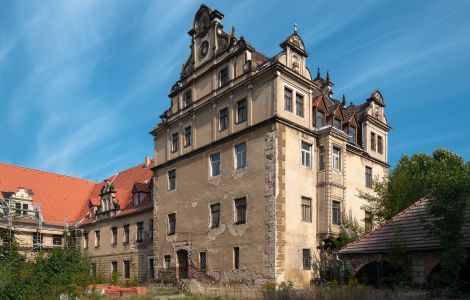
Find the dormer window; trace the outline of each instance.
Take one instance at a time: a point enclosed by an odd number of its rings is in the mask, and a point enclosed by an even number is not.
[[[219,71],[219,86],[221,87],[227,85],[229,80],[228,67],[225,67]]]
[[[351,126],[350,125],[348,134],[349,136],[349,142],[354,143],[352,144],[356,144],[356,128]]]
[[[341,120],[337,118],[333,118],[333,127],[341,130]]]
[[[136,192],[133,195],[133,206],[136,207],[140,204],[140,200],[139,197],[140,193]]]
[[[185,108],[191,105],[192,103],[192,92],[193,91],[189,90],[184,93],[183,101],[184,99],[184,108]]]
[[[316,117],[315,119],[316,123],[316,127],[319,128],[323,127],[324,125],[324,112],[320,111],[321,110],[316,110]]]

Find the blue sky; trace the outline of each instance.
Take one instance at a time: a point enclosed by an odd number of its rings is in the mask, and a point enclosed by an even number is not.
[[[169,104],[167,95],[189,53],[190,38],[187,34],[196,11],[202,2],[190,1],[87,1],[4,1],[0,2],[0,128],[1,141],[0,161],[82,177],[98,181],[120,170],[142,162],[145,155],[152,155],[152,138],[148,133],[159,120],[158,116]],[[238,36],[242,35],[257,49],[271,57],[280,51],[279,45],[292,31],[295,22],[310,54],[308,64],[313,73],[318,65],[323,71],[330,70],[336,97],[346,94],[348,102],[361,103],[375,88],[381,90],[388,105],[385,111],[392,129],[389,142],[390,162],[393,166],[403,153],[430,152],[438,146],[448,148],[470,160],[470,130],[468,126],[470,97],[470,0],[368,1],[311,1],[208,1],[204,3],[225,13],[223,23],[227,30],[236,25]]]

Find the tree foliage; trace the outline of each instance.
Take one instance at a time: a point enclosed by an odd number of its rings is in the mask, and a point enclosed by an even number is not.
[[[24,255],[19,252],[15,242],[13,240],[10,247],[1,246],[3,255],[0,258],[0,299],[58,299],[61,294],[67,295],[73,297],[78,297],[83,295],[87,285],[91,282],[90,271],[90,265],[87,259],[83,257],[79,250],[71,247],[50,249],[49,251],[40,252],[33,258],[27,260]]]

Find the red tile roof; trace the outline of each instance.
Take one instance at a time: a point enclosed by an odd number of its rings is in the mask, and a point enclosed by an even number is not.
[[[66,217],[69,224],[79,221],[88,213],[88,206],[90,202],[95,205],[99,205],[99,195],[104,182],[97,183],[79,178],[2,163],[0,163],[0,192],[17,192],[19,187],[33,190],[33,204],[40,204],[45,223],[53,225],[63,225]],[[114,185],[116,192],[116,197],[119,203],[121,210],[121,214],[126,214],[153,206],[148,195],[141,205],[137,209],[132,207],[132,191],[136,183],[139,191],[149,190],[149,185],[152,178],[152,174],[153,161],[149,166],[145,167],[141,164],[128,169],[108,178]]]
[[[345,246],[340,252],[342,254],[365,253],[384,253],[389,251],[392,242],[398,238],[403,244],[406,250],[413,251],[433,250],[441,248],[439,240],[430,233],[427,225],[431,223],[434,218],[427,212],[427,206],[428,200],[423,198],[395,216],[391,219],[360,239]],[[470,247],[470,225],[468,221],[462,229],[463,235],[462,240],[463,246]],[[465,218],[470,219],[470,209],[467,209]]]
[[[0,163],[0,191],[7,192],[17,192],[19,187],[27,189],[31,188],[34,194],[32,198],[34,204],[40,204],[41,210],[46,223],[58,225],[63,225],[66,217],[68,222],[73,222],[79,218],[84,207],[86,207],[89,197],[95,186],[94,182],[79,178],[43,171],[8,164],[4,163]]]

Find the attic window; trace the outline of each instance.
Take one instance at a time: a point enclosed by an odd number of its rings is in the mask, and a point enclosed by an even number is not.
[[[333,121],[333,127],[341,130],[341,120],[337,118],[334,118]]]
[[[356,128],[351,126],[349,128],[349,141],[354,144],[356,143]]]
[[[324,125],[324,112],[320,111],[321,110],[316,110],[316,127],[319,128],[323,127]]]

